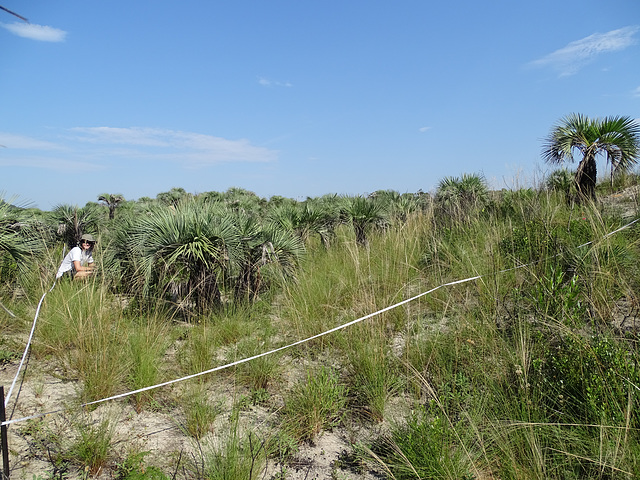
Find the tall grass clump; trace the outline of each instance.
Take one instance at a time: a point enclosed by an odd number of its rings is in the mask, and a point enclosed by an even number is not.
[[[345,353],[346,359],[344,367],[347,374],[347,379],[354,409],[359,412],[362,417],[368,420],[378,422],[384,419],[385,409],[390,398],[399,392],[403,382],[398,360],[391,350],[389,339],[384,329],[377,329],[373,326],[367,325],[360,325],[345,334],[345,344],[341,347]]]
[[[218,354],[221,345],[214,326],[207,322],[189,327],[185,333],[186,338],[181,340],[182,344],[179,351],[179,360],[185,374],[193,374],[209,370],[218,364]],[[206,380],[203,375],[198,381],[204,382]]]
[[[182,400],[185,419],[185,428],[188,434],[195,439],[199,440],[210,431],[214,422],[220,411],[220,406],[212,402],[205,387],[200,384],[196,385],[186,390]]]
[[[240,382],[253,390],[265,390],[270,385],[277,384],[282,372],[282,355],[279,353],[272,353],[272,354],[260,356],[249,361],[241,363],[235,367],[236,376]],[[227,358],[230,362],[253,357],[269,351],[273,349],[272,344],[268,341],[257,338],[247,338],[239,343],[231,358]]]
[[[237,417],[232,419],[230,429],[216,442],[210,441],[200,447],[201,457],[194,457],[189,472],[191,478],[211,480],[221,480],[242,479],[251,480],[258,479],[263,472],[266,465],[267,453],[264,440],[260,439],[257,434],[250,430],[242,429]]]
[[[339,228],[336,232],[336,241],[330,250],[320,249],[311,252],[301,266],[296,282],[286,285],[280,315],[290,326],[289,331],[299,339],[313,336],[347,322],[366,315],[399,302],[416,292],[416,288],[420,288],[420,271],[415,267],[421,252],[424,222],[409,220],[389,227],[385,232],[370,237],[366,247],[358,244],[349,229]],[[385,317],[391,331],[402,328],[406,319],[406,310],[399,308],[388,312]],[[315,342],[321,345],[333,342],[332,338],[324,337]]]
[[[162,360],[170,340],[170,330],[167,324],[151,317],[139,322],[135,322],[131,325],[127,340],[128,341],[130,361],[126,384],[130,390],[136,390],[159,383],[163,372],[162,367]],[[140,412],[144,407],[152,401],[158,390],[155,389],[134,394],[133,399],[136,411]]]
[[[91,423],[83,423],[76,425],[77,431],[77,437],[70,448],[69,455],[72,460],[86,466],[87,470],[90,475],[97,475],[107,463],[112,451],[114,432],[114,427],[109,419],[104,419],[97,424]]]
[[[47,298],[46,307],[42,311],[38,329],[36,351],[47,354],[51,354],[64,361],[81,382],[82,400],[91,401],[112,395],[122,386],[127,376],[129,366],[122,356],[122,337],[127,328],[122,312],[102,285],[97,280],[85,282],[60,282]]]
[[[70,478],[75,473],[80,478],[88,478],[92,476],[98,476],[106,469],[114,458],[115,432],[114,420],[110,416],[94,419],[83,414],[68,416],[64,415],[46,419],[40,418],[29,422],[22,426],[20,433],[29,439],[30,446],[39,458],[48,462],[47,469],[48,478]]]
[[[330,430],[339,424],[346,413],[345,409],[347,402],[347,389],[340,381],[337,373],[329,368],[322,367],[316,372],[308,371],[306,379],[294,386],[292,390],[284,396],[285,406],[282,412],[282,428],[292,436],[300,441],[312,441],[322,430]]]

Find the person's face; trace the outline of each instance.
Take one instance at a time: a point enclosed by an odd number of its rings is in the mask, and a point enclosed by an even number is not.
[[[87,250],[91,248],[92,245],[91,242],[90,242],[86,240],[81,240],[81,247],[83,250]]]

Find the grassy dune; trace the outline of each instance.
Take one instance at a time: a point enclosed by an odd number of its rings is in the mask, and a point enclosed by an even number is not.
[[[31,385],[35,403],[16,409],[16,416],[38,411],[38,386],[44,376],[74,387],[64,399],[65,412],[11,426],[12,433],[29,447],[12,452],[12,463],[24,464],[20,472],[47,478],[87,477],[120,478],[298,479],[314,471],[316,478],[577,479],[628,479],[640,477],[640,419],[636,403],[640,400],[640,358],[635,324],[640,276],[637,224],[607,235],[636,218],[637,208],[633,198],[625,204],[570,205],[561,196],[549,191],[523,190],[493,194],[473,204],[444,204],[432,201],[368,230],[365,243],[351,223],[338,224],[333,231],[329,246],[314,234],[305,238],[305,252],[291,277],[264,272],[266,287],[251,301],[232,301],[231,290],[223,291],[221,305],[186,316],[178,301],[155,289],[142,301],[109,276],[109,264],[91,282],[60,284],[45,298],[24,383]],[[51,276],[35,271],[25,273],[21,295],[3,293],[2,304],[18,314],[15,319],[0,311],[0,359],[13,372],[39,296],[48,288]],[[439,286],[476,276],[480,278],[440,288],[408,303],[313,340],[212,373],[89,408],[78,407],[82,403],[201,372],[309,338]],[[146,415],[163,416],[181,443],[152,447],[138,427],[123,433],[118,426]],[[344,440],[328,470],[303,470],[300,458],[332,434]],[[54,265],[59,251],[50,251],[46,265]],[[95,256],[106,262],[106,244]]]

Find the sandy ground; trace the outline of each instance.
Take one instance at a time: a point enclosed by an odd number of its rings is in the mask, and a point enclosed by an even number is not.
[[[51,474],[56,473],[46,447],[36,441],[30,429],[43,427],[58,437],[58,441],[68,444],[72,441],[72,423],[79,421],[97,426],[105,418],[115,427],[109,465],[90,478],[107,479],[115,478],[114,465],[130,452],[147,452],[145,464],[160,467],[167,475],[178,479],[193,478],[192,468],[200,456],[200,447],[204,450],[223,442],[230,429],[229,411],[234,393],[229,386],[223,384],[215,386],[209,397],[220,403],[225,403],[210,432],[198,442],[185,433],[185,418],[178,404],[168,401],[158,409],[146,409],[138,413],[127,399],[104,403],[92,411],[78,407],[78,386],[76,382],[63,380],[55,369],[48,371],[28,362],[24,382],[21,375],[12,394],[7,413],[9,419],[18,419],[45,412],[55,412],[45,417],[11,424],[8,429],[8,441],[10,452],[10,479],[25,479],[52,478]],[[300,480],[305,479],[373,480],[384,478],[381,474],[370,469],[355,471],[346,465],[353,443],[373,435],[375,431],[353,426],[322,433],[313,444],[303,445],[293,459],[285,465],[270,460],[259,478]],[[257,432],[265,431],[272,420],[273,409],[253,405],[242,411],[239,422]],[[0,366],[0,384],[4,385],[6,395],[18,368],[18,361]],[[71,467],[63,478],[73,479],[86,478],[86,473]],[[175,389],[183,388],[179,385],[167,388],[159,397],[166,399],[175,398]],[[375,426],[376,431],[385,426]]]

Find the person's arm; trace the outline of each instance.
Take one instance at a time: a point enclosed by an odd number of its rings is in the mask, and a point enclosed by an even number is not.
[[[86,266],[82,266],[80,261],[76,260],[73,261],[74,268],[76,273],[85,271],[89,272],[93,270],[93,263],[90,263]]]
[[[92,275],[93,271],[93,263],[91,263],[86,266],[82,266],[79,260],[74,260],[73,262],[75,271],[74,280],[80,280],[85,279]]]

